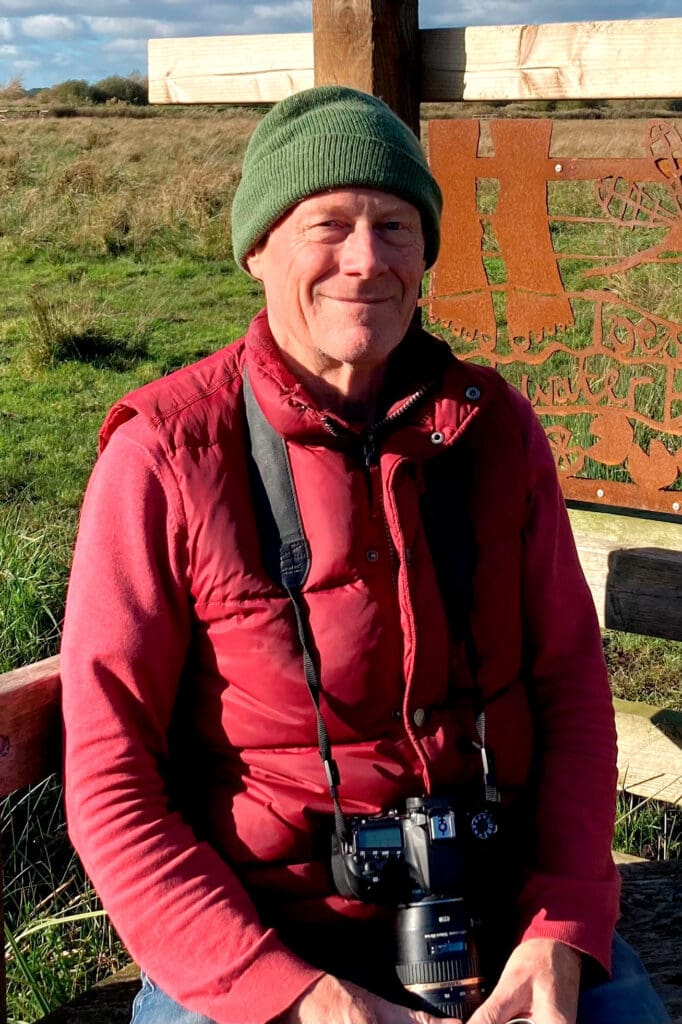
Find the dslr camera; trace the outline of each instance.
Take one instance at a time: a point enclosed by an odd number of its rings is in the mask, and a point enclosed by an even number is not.
[[[499,804],[485,802],[467,805],[447,797],[408,797],[403,812],[393,809],[376,816],[348,818],[346,835],[332,837],[332,874],[337,891],[344,897],[395,907],[396,972],[402,984],[429,1012],[437,1011],[443,1016],[467,1019],[486,996],[486,971],[481,962],[483,920],[472,896],[484,884],[500,839]]]

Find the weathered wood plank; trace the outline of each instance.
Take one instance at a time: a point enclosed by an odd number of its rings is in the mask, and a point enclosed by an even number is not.
[[[618,925],[619,932],[639,953],[675,1024],[682,1024],[682,975],[679,970],[682,959],[682,861],[654,862],[614,854],[622,879],[621,918]],[[67,1006],[48,1015],[39,1024],[126,1024],[130,1019],[131,1002],[138,985],[138,969],[130,965]]]
[[[139,987],[139,968],[134,964],[130,964],[98,984],[66,1006],[53,1011],[41,1020],[38,1024],[129,1024],[133,999]]]
[[[7,752],[0,762],[0,796],[39,780],[59,768],[60,725],[59,702],[59,663],[56,657],[0,676],[0,727],[5,730]],[[661,710],[646,704],[615,700],[619,753],[619,779],[622,786],[633,793],[672,802],[682,800],[682,712]]]
[[[682,523],[665,522],[634,516],[572,510],[569,513],[583,569],[592,593],[602,626],[675,640],[682,640]]]
[[[169,39],[151,39],[148,44],[149,102],[162,104],[245,103],[273,102],[314,85],[313,58],[313,35],[304,33],[256,36],[224,36]]]
[[[418,43],[422,101],[629,98],[668,97],[682,95],[682,18],[539,25],[489,26],[418,31]],[[312,34],[225,36],[149,40],[149,94],[151,103],[246,103],[273,102],[314,84],[314,51]],[[357,3],[327,1],[323,6],[340,11],[338,31],[344,38],[344,17],[355,18]],[[325,77],[339,74],[342,63],[338,55],[334,69],[333,35],[329,34],[330,46],[321,52]],[[411,14],[396,38],[410,38]],[[360,34],[355,42],[362,50],[366,35]],[[387,75],[383,87],[393,90]]]
[[[59,658],[56,656],[13,671],[0,675],[0,797],[43,778],[60,768],[61,715],[60,705]]]
[[[514,25],[427,30],[421,31],[422,101],[638,98],[677,96],[682,90],[682,63],[678,60],[682,41],[682,18],[534,25]]]
[[[0,958],[0,1021],[5,1022],[7,1018],[6,966],[5,962],[4,945],[3,948],[3,954]],[[4,905],[4,873],[2,843],[2,836],[0,831],[0,932],[5,942]]]
[[[638,952],[670,1014],[673,1024],[682,1024],[682,860],[666,861],[646,861],[619,865],[622,881],[621,918],[618,924],[618,931]]]
[[[630,793],[672,803],[682,802],[682,712],[671,710],[658,709],[647,704],[614,699],[618,740],[618,763],[619,785]]]
[[[418,0],[313,0],[313,20],[315,83],[348,85],[382,97],[417,134],[419,130],[419,99]]]

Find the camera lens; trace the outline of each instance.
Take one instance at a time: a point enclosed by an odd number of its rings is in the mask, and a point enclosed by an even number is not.
[[[435,1010],[445,1017],[466,1019],[483,1001],[485,994],[474,930],[460,899],[426,899],[399,909],[396,922],[396,971],[403,986],[423,1003],[426,1009]]]

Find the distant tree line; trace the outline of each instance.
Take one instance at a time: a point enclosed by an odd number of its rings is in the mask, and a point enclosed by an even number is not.
[[[78,105],[113,103],[119,102],[137,106],[146,105],[148,101],[147,80],[137,72],[126,76],[112,75],[90,85],[86,80],[66,80],[40,92],[38,98],[41,102]]]
[[[93,84],[81,79],[70,79],[41,90],[25,90],[20,78],[15,78],[4,87],[0,86],[0,96],[7,100],[33,99],[46,105],[81,106],[123,103],[134,106],[143,106],[148,104],[148,88],[147,79],[138,72],[133,72],[127,76],[113,75],[105,78]]]

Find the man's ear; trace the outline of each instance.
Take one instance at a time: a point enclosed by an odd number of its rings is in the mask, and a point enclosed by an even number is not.
[[[246,268],[251,276],[257,280],[263,281],[262,272],[262,260],[261,258],[264,246],[264,240],[260,240],[251,252],[246,255],[244,260]]]

